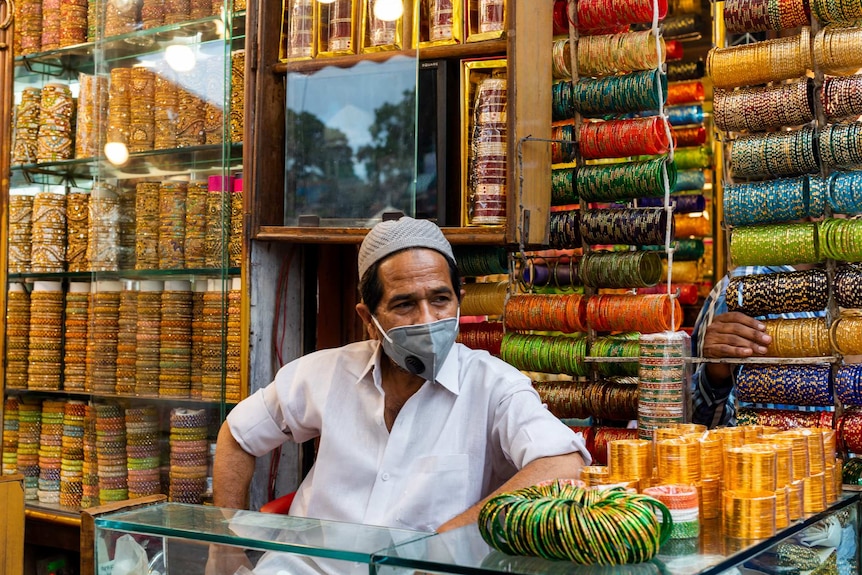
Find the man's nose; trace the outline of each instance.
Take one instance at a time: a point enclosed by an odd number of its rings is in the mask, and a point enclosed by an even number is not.
[[[419,316],[418,323],[429,323],[437,320],[438,319],[436,311],[430,303],[426,300],[421,300],[419,304]]]

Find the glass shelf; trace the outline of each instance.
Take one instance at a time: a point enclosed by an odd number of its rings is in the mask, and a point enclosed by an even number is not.
[[[109,61],[132,58],[163,50],[166,46],[180,39],[195,39],[194,44],[203,44],[225,38],[225,25],[221,16],[210,16],[205,18],[148,29],[136,30],[127,34],[109,37],[97,43],[90,42],[48,51],[18,56],[15,59],[15,64],[30,73],[58,76],[72,72],[92,72],[97,51],[101,52],[100,58],[105,61]],[[244,36],[245,20],[245,10],[233,15],[233,33],[235,38]]]
[[[219,278],[225,276],[238,276],[241,272],[240,268],[202,268],[197,269],[149,270],[128,270],[106,271],[72,272],[38,273],[34,272],[26,273],[9,273],[6,277],[10,280],[47,279],[156,279],[160,278],[173,280],[182,279],[200,279],[204,277]]]
[[[200,146],[156,150],[131,153],[127,162],[121,166],[115,166],[102,158],[92,158],[74,159],[47,163],[16,165],[12,166],[12,179],[9,187],[14,188],[33,184],[48,185],[69,184],[73,187],[80,187],[79,183],[95,179],[97,174],[104,178],[115,178],[122,179],[152,177],[162,177],[188,173],[190,171],[212,171],[221,169],[225,160],[223,156],[226,144],[213,144]],[[228,160],[232,170],[239,170],[242,157],[242,143],[230,144],[230,154]]]
[[[106,393],[90,391],[68,390],[30,389],[6,388],[4,393],[8,396],[39,395],[75,399],[88,399],[92,398],[107,399],[126,399],[138,402],[162,402],[167,403],[174,407],[199,407],[203,406],[218,407],[223,403],[219,401],[184,397],[168,396]],[[235,403],[226,402],[225,405],[229,410]]]

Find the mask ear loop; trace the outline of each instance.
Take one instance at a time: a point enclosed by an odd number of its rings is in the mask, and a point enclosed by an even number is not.
[[[389,343],[393,343],[393,341],[382,327],[374,315],[371,316],[372,321],[380,333]],[[459,310],[460,312],[460,305]]]

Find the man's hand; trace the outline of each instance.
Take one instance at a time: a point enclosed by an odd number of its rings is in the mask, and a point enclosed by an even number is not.
[[[706,329],[701,352],[703,357],[715,359],[728,358],[744,358],[766,354],[771,338],[765,331],[765,325],[759,321],[739,312],[729,312],[715,317],[710,325]],[[721,363],[708,363],[706,367],[707,377],[713,382],[727,379],[731,376],[732,366]]]

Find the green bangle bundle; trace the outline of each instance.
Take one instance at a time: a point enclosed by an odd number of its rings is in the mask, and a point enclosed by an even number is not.
[[[574,485],[572,481],[558,480],[498,495],[490,499],[480,511],[478,523],[479,531],[486,543],[498,550],[511,555],[524,555],[571,561],[587,565],[596,564],[615,565],[644,562],[652,558],[671,533],[672,522],[670,513],[666,506],[651,497],[627,492],[617,487],[602,491],[585,489]]]

